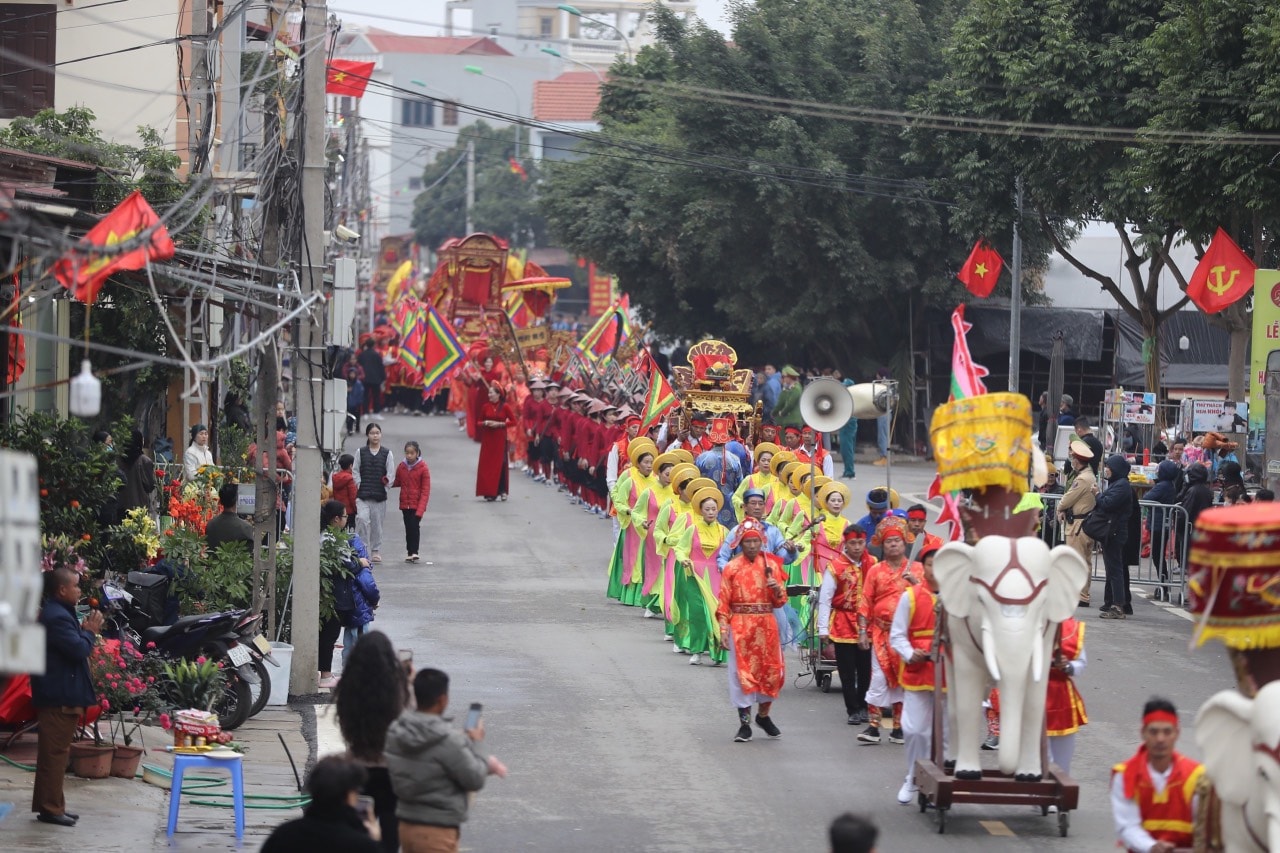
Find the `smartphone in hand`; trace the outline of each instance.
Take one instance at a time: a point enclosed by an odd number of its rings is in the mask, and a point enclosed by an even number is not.
[[[363,820],[370,821],[375,818],[375,805],[372,797],[362,795],[357,798],[356,810]]]
[[[483,707],[481,703],[472,703],[469,708],[464,724],[464,731],[472,731],[479,725]]]

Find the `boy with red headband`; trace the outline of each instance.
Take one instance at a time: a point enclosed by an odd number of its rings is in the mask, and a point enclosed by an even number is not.
[[[859,646],[872,651],[870,686],[866,695],[869,712],[869,726],[857,736],[860,742],[879,744],[882,717],[889,714],[891,729],[889,739],[891,743],[903,744],[903,733],[900,727],[902,689],[898,679],[900,658],[890,645],[890,628],[900,599],[907,588],[920,582],[924,572],[919,563],[907,561],[903,528],[892,526],[883,531],[884,559],[874,565],[868,572],[858,613]]]
[[[829,640],[834,644],[836,664],[840,678],[848,725],[860,725],[868,722],[866,699],[871,674],[870,651],[859,646],[857,614],[861,602],[866,575],[876,561],[866,550],[866,533],[854,523],[844,529],[842,554],[824,564],[819,599],[817,632],[823,645]]]
[[[1141,733],[1143,743],[1133,757],[1113,767],[1110,798],[1119,846],[1133,853],[1170,853],[1180,847],[1191,847],[1193,843],[1193,823],[1196,806],[1194,793],[1204,769],[1199,763],[1176,752],[1174,748],[1180,732],[1176,707],[1165,698],[1151,698],[1144,707]]]
[[[908,508],[906,515],[906,539],[909,545],[908,554],[911,560],[920,560],[923,554],[929,551],[936,551],[942,547],[943,541],[937,536],[925,531],[925,526],[927,519],[927,511],[925,506],[921,504],[916,504]]]

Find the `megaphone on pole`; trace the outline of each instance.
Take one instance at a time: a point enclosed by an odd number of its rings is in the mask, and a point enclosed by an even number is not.
[[[856,384],[847,388],[847,392],[852,402],[852,417],[859,419],[874,419],[892,411],[897,403],[897,381],[874,381],[876,382]]]
[[[800,401],[800,413],[805,424],[820,432],[835,432],[845,425],[854,413],[854,400],[839,381],[828,378],[819,378],[814,380],[804,389]]]

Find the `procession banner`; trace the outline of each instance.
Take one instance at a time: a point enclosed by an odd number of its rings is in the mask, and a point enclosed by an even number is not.
[[[1280,350],[1280,270],[1258,269],[1254,278],[1251,371],[1249,391],[1249,410],[1248,414],[1249,452],[1261,452],[1265,434],[1265,374],[1268,355],[1273,351]]]

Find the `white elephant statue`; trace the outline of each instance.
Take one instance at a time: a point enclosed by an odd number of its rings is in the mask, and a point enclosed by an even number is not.
[[[948,711],[951,716],[957,779],[976,779],[981,777],[980,748],[985,719],[982,704],[993,681],[1000,691],[1000,719],[999,768],[1022,782],[1042,779],[1041,748],[1047,687],[1057,624],[1072,616],[1090,569],[1076,551],[1064,545],[1051,549],[1039,538],[986,535],[973,546],[957,542],[946,544],[935,557],[934,572],[948,620]]]
[[[1195,738],[1204,754],[1204,765],[1221,802],[1221,837],[1224,853],[1280,853],[1280,681],[1266,683],[1252,700],[1234,690],[1221,691],[1213,696],[1200,708],[1196,720]]]

